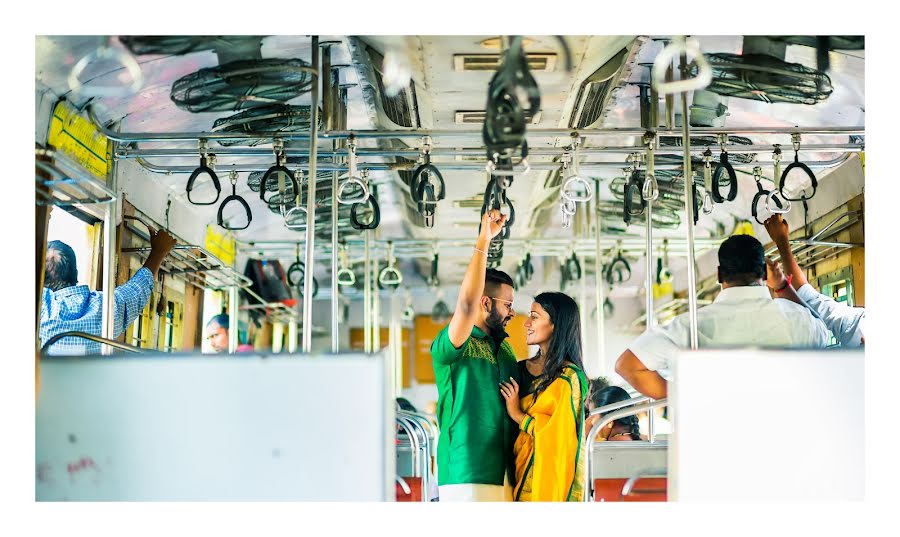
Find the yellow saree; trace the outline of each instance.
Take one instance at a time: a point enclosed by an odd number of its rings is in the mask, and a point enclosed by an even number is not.
[[[520,431],[514,446],[516,485],[514,491],[515,501],[583,501],[585,470],[585,452],[583,438],[584,408],[588,387],[588,382],[585,373],[575,366],[567,365],[560,376],[552,383],[534,400],[533,391],[536,381],[528,389],[529,393],[520,399],[520,406],[526,417],[520,425]]]

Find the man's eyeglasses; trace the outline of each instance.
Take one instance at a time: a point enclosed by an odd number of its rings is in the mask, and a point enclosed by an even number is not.
[[[488,296],[488,298],[502,302],[506,304],[511,311],[513,310],[513,301],[506,300],[501,298],[493,297]]]

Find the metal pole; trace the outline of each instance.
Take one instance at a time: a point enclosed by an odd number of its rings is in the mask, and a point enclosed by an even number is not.
[[[605,300],[604,296],[602,266],[602,250],[601,237],[602,223],[599,213],[595,210],[596,218],[596,243],[595,266],[596,277],[595,280],[595,289],[597,313],[597,341],[601,375],[606,373],[604,311],[603,305]],[[600,183],[599,179],[594,179],[595,185],[594,193],[595,209],[599,205],[599,187]]]
[[[331,353],[338,353],[340,344],[339,329],[339,317],[340,295],[338,280],[338,248],[339,234],[338,225],[339,207],[337,203],[338,183],[338,173],[333,170],[331,196],[332,200],[331,215],[331,266]],[[327,129],[346,127],[338,123],[339,119],[335,113],[335,89],[331,64],[330,43],[324,46],[322,65],[323,79],[323,107]],[[339,159],[337,150],[341,142],[335,139],[332,143],[333,161],[337,165]]]
[[[580,280],[580,304],[584,307],[587,303],[587,268],[586,264],[587,260],[584,256],[581,256],[579,261],[582,268],[582,272]],[[588,316],[583,314],[580,316],[581,324],[582,352],[586,349],[587,336]]]
[[[114,291],[116,284],[117,260],[116,241],[119,207],[119,200],[105,204],[103,248],[103,272],[104,284],[102,302],[101,335],[107,339],[115,339],[115,308]],[[107,180],[107,185],[114,193],[117,189],[117,159],[113,158]],[[108,346],[101,346],[101,354],[106,355],[112,354],[113,348]],[[112,151],[114,155],[118,145],[115,141],[112,145]]]
[[[403,372],[402,353],[401,328],[400,313],[398,307],[398,301],[396,295],[392,294],[389,301],[390,313],[389,336],[389,344],[392,366],[394,388],[393,393],[395,398],[401,396],[403,384],[402,380]]]
[[[373,289],[371,315],[372,313],[372,342],[373,352],[377,352],[381,350],[380,330],[381,326],[380,324],[381,320],[380,317],[381,313],[380,308],[380,290],[378,285],[379,259],[375,254],[372,270],[372,291]]]
[[[695,351],[698,347],[697,309],[697,290],[695,268],[696,264],[694,246],[693,176],[691,164],[689,110],[687,92],[681,94],[683,143],[684,153],[684,183],[687,238],[687,258],[688,292],[690,327],[690,348]],[[682,53],[680,69],[682,80],[688,76],[686,55]]]
[[[298,339],[298,323],[296,317],[291,317],[291,318],[288,324],[288,352],[291,354],[295,353],[297,349]]]
[[[172,158],[197,159],[197,149],[171,148],[134,148],[119,150],[118,159]],[[263,148],[228,147],[216,149],[216,155],[219,160],[225,157],[252,157],[261,159],[260,165],[271,164],[272,150]],[[402,157],[414,159],[422,153],[416,149],[388,148],[359,148],[356,155],[361,159],[368,157]],[[806,144],[800,149],[805,153],[850,152],[858,152],[863,150],[863,145],[856,143],[824,143],[822,144]],[[610,146],[579,149],[581,157],[594,156],[628,155],[641,150],[645,147],[629,145],[630,146]],[[434,160],[439,163],[448,165],[453,163],[453,158],[460,156],[483,156],[484,149],[470,147],[466,148],[436,148],[431,150],[431,157],[448,157],[448,161]],[[729,143],[724,146],[728,151],[738,153],[770,153],[775,145],[757,144],[748,145]],[[545,156],[556,157],[565,154],[565,148],[537,148],[528,151],[530,156]],[[684,149],[677,147],[658,147],[655,153],[665,155],[680,155]],[[286,157],[304,156],[309,148],[301,147],[284,150]],[[342,152],[335,149],[318,152],[318,156],[328,158],[342,156]],[[584,162],[583,165],[594,165],[607,164],[621,167],[621,163],[611,162]],[[470,168],[484,167],[484,163],[475,162],[466,166]],[[704,146],[692,149],[693,153],[700,154],[705,150]],[[755,165],[766,161],[753,161]],[[560,165],[551,163],[557,170]]]
[[[367,354],[372,352],[371,323],[371,295],[372,291],[371,286],[371,255],[370,248],[371,230],[367,230],[363,233],[365,238],[364,245],[364,271],[363,275],[364,281],[364,350]]]
[[[229,300],[229,305],[228,309],[229,313],[228,342],[228,350],[229,354],[234,354],[238,346],[238,334],[239,330],[238,325],[238,312],[239,308],[238,297],[238,287],[230,287],[228,296]]]
[[[316,187],[317,177],[316,171],[317,149],[317,143],[311,143],[309,150],[309,163],[307,209],[307,218],[304,287],[303,306],[303,344],[302,348],[304,353],[310,353],[312,344],[312,295],[314,271]],[[319,78],[318,73],[320,72],[319,57],[318,36],[312,36],[312,65],[317,71],[313,78],[311,93],[311,127],[310,140],[317,140],[318,126]]]

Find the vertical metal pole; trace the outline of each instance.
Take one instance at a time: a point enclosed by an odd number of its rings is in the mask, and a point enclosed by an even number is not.
[[[339,353],[339,316],[340,294],[337,276],[338,270],[338,264],[339,236],[338,227],[339,205],[337,201],[338,183],[338,171],[333,171],[331,175],[332,184],[331,193],[331,246],[332,250],[331,265],[331,353]],[[323,107],[326,129],[331,130],[344,127],[337,124],[335,116],[333,75],[331,67],[331,60],[330,43],[324,46],[322,61]],[[333,140],[332,145],[333,150],[337,149],[339,143]],[[339,163],[339,157],[335,157],[332,162]]]
[[[296,317],[292,317],[288,324],[288,352],[292,354],[296,352],[298,344],[298,323]]]
[[[371,311],[371,296],[372,292],[371,285],[371,254],[370,250],[371,234],[371,230],[364,231],[364,272],[363,276],[364,280],[364,349],[366,353],[372,353],[372,339],[371,335],[372,331],[371,324],[372,324]]]
[[[585,256],[580,256],[580,263],[582,268],[582,272],[580,282],[580,304],[584,307],[587,303],[587,264],[586,266],[587,260]],[[584,353],[586,349],[587,338],[588,316],[583,314],[580,316],[581,324],[582,352]]]
[[[238,317],[239,305],[238,301],[239,297],[237,287],[230,287],[228,296],[229,302],[228,310],[229,314],[228,341],[228,351],[230,354],[234,354],[238,346],[238,337],[239,333]]]
[[[604,313],[604,293],[602,263],[602,257],[601,234],[602,224],[599,210],[599,194],[600,183],[599,179],[595,179],[594,197],[595,203],[596,225],[596,242],[595,265],[596,278],[595,279],[595,293],[597,312],[597,340],[600,371],[602,375],[606,374],[605,340]]]
[[[395,398],[400,396],[402,391],[402,378],[403,366],[401,356],[402,343],[400,335],[401,329],[398,307],[398,302],[395,295],[392,294],[389,300],[390,315],[389,328],[389,343],[392,377],[394,386],[393,393]]]
[[[684,181],[687,239],[687,254],[688,292],[690,327],[690,348],[694,350],[698,349],[697,308],[697,296],[696,287],[694,234],[693,185],[693,173],[691,168],[690,133],[689,111],[687,93],[683,92],[681,96],[683,129],[684,167]],[[682,80],[688,76],[688,72],[686,54],[682,54],[680,68]]]
[[[646,312],[645,329],[650,330],[655,324],[653,286],[654,281],[653,248],[652,201],[646,199],[646,257],[645,255],[646,268],[645,287],[646,291],[645,304]],[[645,137],[645,142],[648,146],[647,155],[647,164],[645,180],[651,177],[655,177],[654,161],[653,154],[656,137],[654,127]]]
[[[377,284],[379,268],[379,258],[376,254],[374,258],[372,277],[372,307],[371,311],[372,317],[372,342],[373,352],[377,352],[381,350],[380,330],[381,326],[380,296],[380,290]]]
[[[114,291],[116,283],[117,260],[116,241],[118,218],[120,200],[106,204],[106,210],[104,215],[103,260],[103,273],[104,283],[102,301],[101,333],[104,338],[115,339],[115,308]],[[113,192],[117,192],[117,160],[113,158],[107,180],[107,185]],[[102,344],[101,349],[103,355],[112,355],[113,348]],[[112,149],[112,155],[116,154],[118,143],[113,142]]]
[[[312,321],[312,295],[314,271],[315,233],[315,205],[317,175],[316,171],[317,151],[319,87],[321,68],[319,57],[318,36],[313,36],[311,44],[312,60],[312,65],[316,70],[311,90],[311,114],[308,191],[307,202],[307,218],[304,287],[303,306],[303,353],[311,353]]]

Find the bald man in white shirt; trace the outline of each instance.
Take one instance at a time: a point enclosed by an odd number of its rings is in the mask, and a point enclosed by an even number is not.
[[[698,348],[766,347],[785,348],[824,348],[828,342],[825,325],[806,308],[788,300],[772,297],[766,285],[766,262],[763,248],[759,241],[749,235],[735,235],[724,241],[718,251],[719,264],[717,277],[723,288],[713,303],[697,310]],[[640,393],[657,400],[667,396],[667,380],[659,371],[667,372],[678,351],[690,347],[690,322],[688,312],[675,317],[668,325],[653,327],[633,341],[617,360],[615,370]]]

